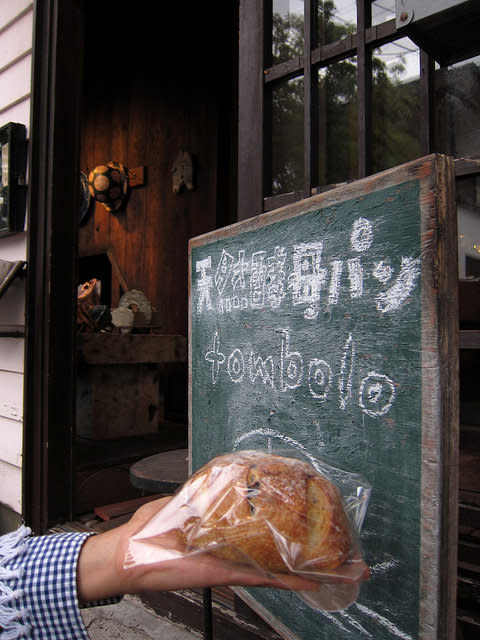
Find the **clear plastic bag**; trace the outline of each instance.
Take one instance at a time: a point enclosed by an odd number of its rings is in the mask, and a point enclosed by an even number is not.
[[[368,568],[362,557],[359,535],[369,500],[370,486],[356,475],[333,468],[316,460],[305,460],[293,456],[291,451],[286,455],[255,450],[234,452],[216,457],[190,477],[167,504],[130,538],[124,561],[124,569],[144,565],[152,565],[198,553],[207,553],[231,562],[250,565],[263,575],[275,576],[279,587],[290,587],[289,576],[299,576],[309,581],[309,589],[295,591],[300,598],[314,608],[333,611],[344,608],[356,600],[362,581],[368,578]]]

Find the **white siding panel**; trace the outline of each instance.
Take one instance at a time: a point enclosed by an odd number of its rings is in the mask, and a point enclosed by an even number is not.
[[[25,281],[22,281],[17,278],[12,283],[0,300],[0,328],[7,330],[12,330],[11,327],[16,327],[16,331],[24,328],[25,320]]]
[[[13,372],[14,373],[23,373],[24,367],[24,342],[23,338],[0,338],[0,370]]]
[[[18,374],[4,371],[0,371],[0,417],[18,421],[22,420],[23,414],[23,388],[24,378],[23,374]],[[0,439],[0,450],[3,443]]]
[[[22,502],[21,497],[22,475],[21,468],[11,464],[0,461],[0,502],[8,506],[18,513],[21,513]]]
[[[22,59],[17,63],[5,70],[0,75],[0,110],[10,105],[23,96],[30,95],[31,79],[30,75],[31,71],[31,54]]]
[[[21,468],[22,462],[22,442],[23,438],[22,427],[22,423],[17,421],[11,420],[6,418],[0,417],[0,460]]]
[[[28,12],[3,32],[0,38],[0,70],[7,65],[21,56],[32,47],[32,32],[33,12]]]
[[[33,0],[0,0],[0,127],[12,121],[24,124],[29,130],[31,81],[31,53],[33,37]],[[22,471],[23,391],[24,339],[0,338],[0,501],[21,514]],[[24,327],[25,307],[25,282],[17,278],[9,288],[0,301],[0,328],[20,328]],[[26,232],[12,236],[0,238],[0,259],[13,261],[26,259]]]
[[[25,125],[27,129],[27,136],[28,136],[30,113],[30,97],[28,96],[23,100],[10,108],[0,113],[0,127],[11,122],[19,123]]]
[[[32,8],[33,4],[31,0],[0,0],[0,27],[9,23],[17,16],[24,11],[28,7]]]

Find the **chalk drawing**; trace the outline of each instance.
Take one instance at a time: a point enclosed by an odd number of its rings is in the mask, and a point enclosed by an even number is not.
[[[357,621],[348,613],[344,610],[343,610],[339,612],[339,615],[343,618],[351,625],[367,637],[372,637],[372,634],[369,632]]]
[[[318,310],[317,305],[320,299],[321,291],[327,277],[327,269],[320,267],[323,247],[323,242],[320,241],[315,243],[303,243],[294,245],[293,252],[293,272],[289,278],[289,286],[292,290],[292,305],[309,305],[304,312],[305,317],[311,319],[315,318],[318,314]]]
[[[269,356],[264,360],[254,352],[251,352],[249,357],[250,377],[251,382],[254,383],[258,376],[264,384],[274,387],[274,364],[272,356]]]
[[[310,361],[308,379],[309,388],[313,397],[317,398],[321,403],[326,401],[328,392],[330,388],[332,377],[332,371],[330,365],[324,360],[315,358]]]
[[[351,245],[353,250],[357,252],[364,252],[369,249],[373,241],[373,230],[372,223],[365,218],[359,218],[352,224]]]
[[[349,279],[350,281],[350,294],[352,299],[358,298],[362,297],[363,293],[363,268],[359,258],[354,258],[347,261]]]
[[[222,249],[213,278],[212,256],[196,261],[196,272],[201,275],[194,284],[198,289],[196,309],[199,314],[215,308],[219,314],[248,310],[261,310],[268,307],[274,310],[281,308],[290,290],[292,306],[303,306],[303,315],[307,320],[318,318],[323,287],[328,288],[327,297],[329,306],[337,305],[342,289],[342,277],[346,261],[349,284],[350,301],[355,302],[370,293],[378,310],[384,314],[394,312],[402,306],[414,289],[421,271],[419,258],[401,256],[399,273],[390,288],[379,293],[370,288],[376,281],[386,286],[393,278],[395,271],[389,262],[389,257],[364,267],[365,253],[373,243],[373,231],[371,223],[366,218],[360,218],[354,222],[351,237],[351,246],[354,251],[364,255],[346,259],[334,257],[323,267],[324,241],[294,244],[290,254],[285,246],[275,246],[271,255],[264,250],[253,252],[249,261],[244,249],[239,249],[237,259],[228,251]],[[214,306],[211,300],[216,291],[217,299]],[[371,272],[372,278],[365,277]]]
[[[289,347],[290,337],[288,330],[280,330],[281,336],[280,370],[279,381],[280,390],[285,391],[288,389],[293,389],[300,386],[303,378],[303,358],[299,352],[291,352]]]
[[[392,276],[394,271],[392,267],[383,261],[378,262],[374,264],[374,268],[371,275],[383,284],[385,284],[390,280]]]
[[[390,289],[385,292],[380,293],[377,297],[377,309],[383,313],[391,312],[397,310],[407,299],[415,287],[416,281],[420,274],[420,260],[409,257],[401,257],[401,270],[395,282]]]
[[[242,290],[246,290],[246,282],[245,277],[249,270],[249,261],[245,260],[245,250],[242,249],[238,251],[238,259],[232,266],[232,286],[234,291],[238,289]]]
[[[206,271],[211,269],[211,255],[206,258],[196,262],[196,272],[201,274],[198,281],[199,295],[199,299],[197,305],[197,312],[201,313],[203,309],[204,303],[207,309],[212,309],[212,304],[210,296],[210,289],[212,282],[212,276],[207,275]]]
[[[251,307],[254,309],[260,309],[264,307],[265,287],[265,275],[266,271],[265,258],[266,251],[260,251],[252,254],[251,265],[250,290]]]
[[[291,349],[291,337],[289,328],[281,328],[276,331],[280,337],[279,351],[276,355],[269,353],[263,355],[254,349],[247,354],[242,352],[240,348],[234,346],[225,353],[220,350],[220,336],[218,330],[214,332],[211,343],[204,356],[206,362],[210,364],[212,384],[217,384],[223,364],[231,382],[236,384],[250,381],[253,385],[259,382],[282,394],[298,388],[303,384],[307,384],[310,395],[318,401],[319,405],[328,401],[334,378],[332,367],[325,359],[316,357],[306,359],[300,352]],[[390,411],[395,399],[395,383],[386,375],[371,371],[362,377],[358,391],[358,405],[364,414],[376,418],[384,415]],[[353,334],[349,333],[343,347],[339,368],[338,381],[339,406],[342,411],[346,410],[349,399],[353,397],[353,376],[356,358],[356,349]]]
[[[345,343],[341,363],[340,375],[338,380],[339,398],[339,405],[342,410],[345,410],[347,405],[348,400],[351,396],[352,390],[352,382],[355,354],[355,344],[351,333],[350,333]]]
[[[242,382],[244,375],[245,369],[245,365],[243,355],[240,349],[235,348],[231,353],[227,361],[227,371],[230,378],[232,382],[237,383]]]
[[[212,349],[206,353],[205,358],[207,362],[211,363],[211,367],[212,383],[216,384],[219,374],[220,366],[225,360],[225,355],[219,351],[220,343],[219,335],[217,331],[215,331],[213,339]]]
[[[323,616],[337,627],[343,631],[347,632],[348,634],[348,629],[333,615],[332,614],[325,611],[320,611]]]
[[[370,416],[375,417],[383,416],[390,410],[395,398],[395,387],[393,381],[385,375],[374,372],[370,372],[367,376],[362,379],[359,392],[359,405],[363,412]]]
[[[322,473],[324,472],[315,457],[311,454],[309,452],[306,447],[299,442],[289,436],[283,434],[271,428],[264,428],[260,427],[243,434],[234,440],[233,445],[233,451],[237,450],[245,441],[256,438],[258,436],[262,436],[271,442],[273,440],[279,440],[282,444],[301,451],[303,456],[309,461],[316,470]],[[321,447],[325,447],[325,443],[319,441],[317,446]]]
[[[228,278],[231,274],[234,258],[228,252],[223,249],[217,268],[214,281],[219,294],[222,294],[227,283]]]
[[[378,574],[385,574],[389,573],[393,569],[395,569],[400,566],[399,560],[389,560],[376,564],[372,567],[370,567],[370,573],[371,577],[372,577]]]
[[[265,278],[265,294],[267,302],[273,310],[279,307],[286,294],[285,286],[286,274],[285,266],[287,255],[286,248],[277,246],[274,250],[274,254],[267,258],[267,264]]]
[[[353,605],[357,608],[363,613],[371,618],[376,622],[387,629],[394,636],[403,640],[413,640],[412,636],[402,631],[395,625],[390,621],[386,618],[366,607],[357,602]]]
[[[340,289],[341,277],[343,269],[343,260],[333,260],[331,263],[331,274],[329,288],[329,293],[328,302],[330,305],[334,305],[338,303]]]

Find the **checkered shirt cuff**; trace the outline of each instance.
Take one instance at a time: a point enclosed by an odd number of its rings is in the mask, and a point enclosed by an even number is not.
[[[89,640],[81,616],[77,593],[77,567],[79,554],[84,542],[94,532],[54,534],[45,536],[31,537],[31,530],[23,525],[16,531],[0,537],[0,636],[6,640]],[[115,603],[119,601],[120,597],[89,603],[88,607]]]
[[[23,584],[26,609],[30,611],[32,623],[32,640],[89,640],[81,617],[77,591],[77,566],[79,553],[85,541],[92,533],[87,532],[58,534],[28,538],[28,552],[25,557]],[[86,606],[94,606],[118,603],[119,597],[87,604]]]
[[[89,636],[86,631],[80,613],[77,592],[77,569],[78,557],[82,546],[90,533],[66,533],[27,538],[28,548],[24,561],[23,584],[25,608],[29,611],[32,626],[31,635],[32,640],[88,640]]]

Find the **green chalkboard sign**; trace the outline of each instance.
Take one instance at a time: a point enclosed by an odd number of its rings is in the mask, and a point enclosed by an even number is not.
[[[443,156],[431,156],[197,238],[190,242],[190,442],[193,471],[221,452],[255,448],[300,452],[364,477],[373,488],[361,540],[372,579],[362,585],[359,599],[344,611],[332,613],[314,611],[292,594],[262,589],[241,589],[238,593],[285,637],[306,640],[373,638],[379,640],[438,638],[454,625],[456,477],[449,470],[455,466],[457,429],[456,248],[452,161]]]

